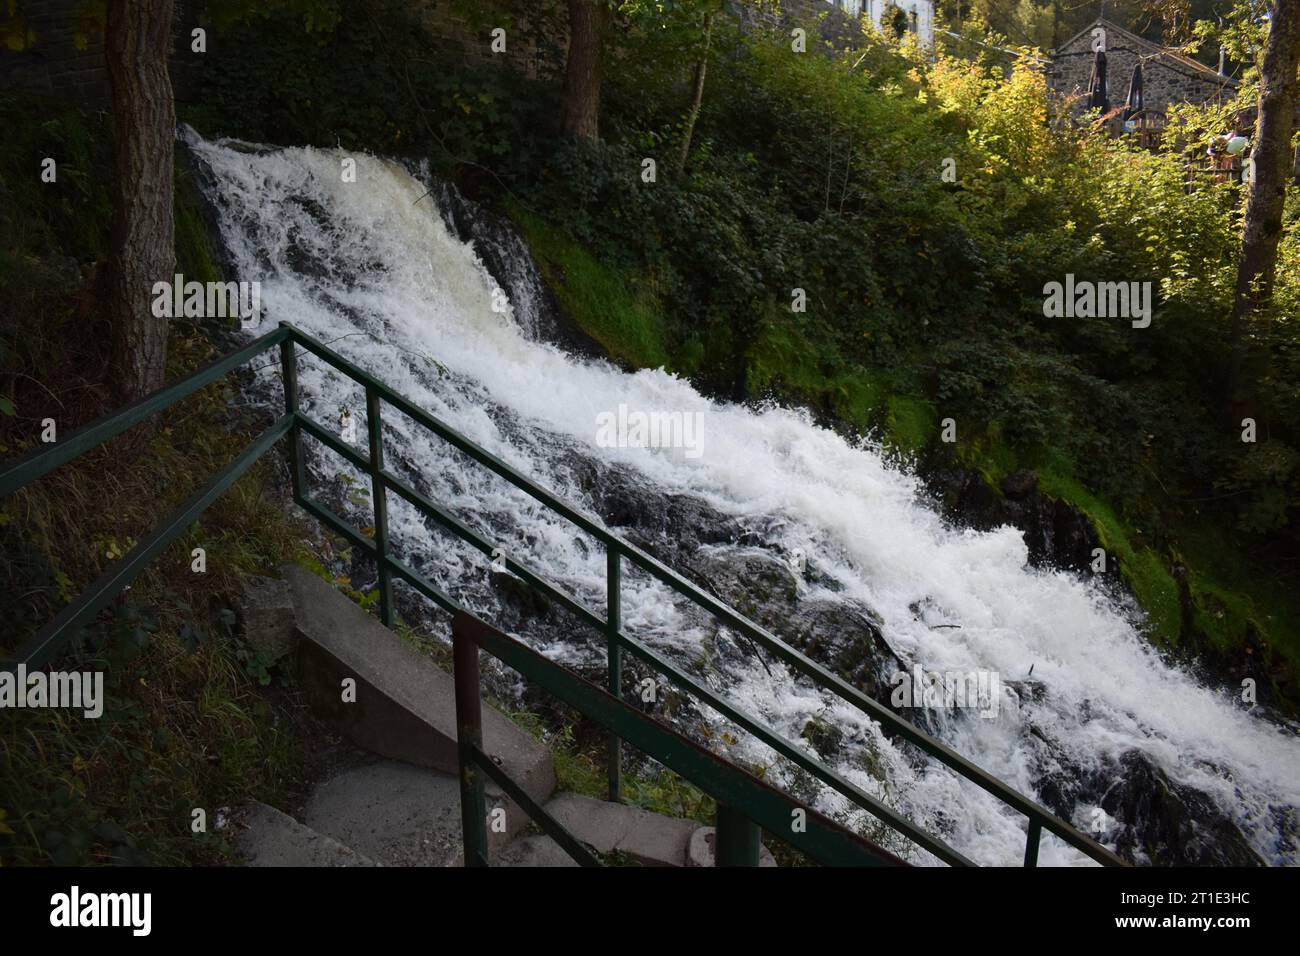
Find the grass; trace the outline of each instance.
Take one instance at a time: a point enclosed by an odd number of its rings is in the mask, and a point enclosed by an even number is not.
[[[526,239],[545,280],[565,311],[618,362],[632,368],[671,367],[664,323],[653,296],[644,283],[596,260],[587,250],[535,216],[517,208],[509,209],[512,218]]]
[[[278,494],[274,462],[263,458],[152,564],[120,599],[59,654],[53,668],[103,671],[107,703],[99,720],[66,710],[0,709],[0,864],[207,864],[230,860],[231,850],[216,823],[221,809],[254,798],[283,805],[302,785],[309,756],[310,725],[291,685],[280,686],[236,632],[234,608],[244,575],[270,572],[302,551],[307,530],[290,519]],[[0,339],[0,456],[10,458],[36,445],[43,418],[54,418],[61,436],[107,411],[105,327],[95,307],[94,287],[107,242],[111,198],[107,193],[108,131],[100,119],[7,94],[0,101],[7,129],[26,131],[0,145],[4,207],[0,224],[0,307],[9,317]],[[239,409],[230,380],[198,391],[144,429],[136,428],[0,502],[0,654],[11,652],[240,450],[263,423]],[[177,270],[196,279],[217,277],[199,211],[184,176],[178,176],[175,210]],[[168,375],[172,379],[209,361],[216,353],[203,328],[178,320],[170,328]],[[49,148],[61,158],[57,182],[33,189],[27,169],[33,149]],[[199,546],[206,551],[206,572],[192,571],[191,551]],[[196,833],[195,810],[204,810],[206,827]],[[56,118],[32,124],[30,115]]]

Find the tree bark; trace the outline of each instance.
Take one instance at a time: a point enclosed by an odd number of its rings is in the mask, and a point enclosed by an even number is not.
[[[713,14],[708,14],[704,21],[704,46],[696,66],[694,88],[692,102],[688,113],[681,146],[676,165],[677,174],[684,172],[692,142],[693,134],[701,108],[705,85],[713,19]]]
[[[152,315],[153,283],[173,280],[174,265],[173,204],[173,157],[176,120],[168,63],[174,0],[114,0],[108,4],[105,51],[112,96],[117,186],[105,288],[105,302],[112,329],[111,382],[118,399],[129,402],[162,386],[164,378],[169,319]]]
[[[1282,232],[1285,195],[1291,161],[1291,140],[1297,100],[1297,74],[1300,69],[1300,0],[1275,0],[1271,11],[1269,31],[1263,55],[1258,112],[1252,155],[1254,175],[1249,188],[1230,331],[1232,346],[1228,386],[1230,401],[1239,398],[1247,352],[1247,318],[1270,300],[1275,275],[1278,247]]]
[[[562,122],[562,133],[583,141],[593,142],[599,139],[599,113],[602,77],[602,53],[603,35],[610,17],[610,11],[605,0],[569,0],[570,40],[567,60],[565,93]]]

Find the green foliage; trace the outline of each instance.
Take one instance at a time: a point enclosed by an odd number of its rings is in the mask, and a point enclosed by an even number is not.
[[[6,0],[0,8],[0,45],[12,52],[20,52],[33,48],[37,42],[37,35],[20,9],[16,0]]]
[[[276,17],[292,19],[308,32],[330,32],[338,26],[343,16],[339,0],[208,0],[205,6],[206,12],[217,29],[224,31],[238,24],[253,24]]]
[[[105,253],[108,226],[112,211],[111,176],[107,175],[113,161],[107,143],[107,122],[102,114],[84,114],[60,102],[11,91],[0,92],[0,128],[3,132],[4,149],[0,149],[0,231],[6,256],[47,256],[56,251],[83,263]],[[42,181],[44,159],[55,159],[56,180],[52,184]]]

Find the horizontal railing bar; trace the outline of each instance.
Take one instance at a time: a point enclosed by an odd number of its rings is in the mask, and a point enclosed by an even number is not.
[[[532,799],[530,795],[493,762],[489,755],[477,747],[472,747],[472,753],[475,765],[502,788],[506,795],[517,803],[531,820],[553,839],[578,863],[586,867],[600,867],[604,865],[593,853],[582,844],[542,806]]]
[[[406,482],[389,472],[384,471],[381,476],[385,486],[396,492],[417,509],[489,557],[497,546],[434,503]],[[604,629],[605,621],[580,602],[549,582],[507,553],[503,553],[505,566],[519,577],[597,629]]]
[[[713,796],[718,802],[744,809],[745,815],[762,828],[820,862],[832,865],[906,865],[902,860],[699,745],[649,717],[523,644],[468,614],[460,614],[452,624],[456,633],[471,637],[485,651],[564,702]],[[791,825],[794,811],[803,811],[805,828],[801,833]]]
[[[140,541],[130,552],[112,563],[75,601],[64,608],[2,667],[11,670],[20,663],[32,668],[44,666],[66,643],[79,627],[108,605],[155,557],[180,535],[265,452],[293,426],[294,415],[284,415],[265,430],[237,458],[215,475],[197,492]]]
[[[311,497],[306,495],[297,503],[303,508],[327,524],[337,532],[347,538],[352,544],[361,548],[369,555],[373,557],[375,550],[373,541]]]
[[[594,523],[484,449],[454,432],[439,420],[410,403],[334,351],[293,329],[302,346],[362,383],[374,386],[388,403],[412,418],[543,504],[577,524],[609,547],[616,548],[647,572],[763,646],[800,673],[859,709],[953,770],[968,779],[1096,861],[1113,865],[1125,865],[1123,860],[1055,815],[866,695],[774,635],[713,597],[644,551]]]
[[[683,672],[661,655],[637,641],[620,632],[617,639],[621,645],[675,682],[681,685],[757,738],[865,810],[943,861],[955,866],[973,866],[973,862],[940,839],[932,835],[871,796],[832,769],[792,744],[763,722],[724,700]]]
[[[0,498],[6,497],[36,479],[120,434],[141,421],[207,385],[266,350],[277,346],[293,333],[288,328],[279,328],[215,363],[132,403],[119,411],[107,415],[50,445],[36,448],[0,468]]]
[[[406,581],[419,592],[435,602],[444,610],[454,615],[466,611],[460,604],[430,582],[423,576],[400,560],[389,556],[387,562],[392,570]]]
[[[298,421],[303,430],[360,469],[368,471],[370,466],[368,456],[357,450],[314,420],[298,411]]]
[[[390,554],[384,560],[391,570],[422,594],[432,600],[444,610],[453,614],[466,611],[460,604],[408,565]],[[370,557],[379,559],[373,542],[344,520],[312,498],[305,497],[297,503],[310,513],[342,535],[355,545],[361,547]]]

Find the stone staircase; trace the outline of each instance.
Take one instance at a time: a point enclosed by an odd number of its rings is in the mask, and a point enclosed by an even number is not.
[[[235,843],[249,866],[454,866],[463,864],[453,678],[332,587],[303,568],[286,566],[281,580],[265,578],[248,587],[242,615],[247,639],[268,657],[296,655],[300,686],[317,715],[358,749],[311,789],[300,820],[257,802],[234,814]],[[484,750],[536,801],[599,855],[616,855],[619,861],[652,866],[712,866],[712,827],[571,793],[557,793],[553,756],[546,747],[505,716],[485,705],[483,711]],[[490,782],[486,786],[489,817],[504,824],[489,828],[490,859],[495,866],[576,866],[556,842],[538,832],[522,809]],[[344,685],[353,680],[356,688],[345,701]],[[776,865],[765,849],[763,865]]]

